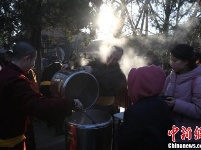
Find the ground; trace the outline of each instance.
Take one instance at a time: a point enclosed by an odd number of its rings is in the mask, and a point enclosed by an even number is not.
[[[34,132],[35,142],[36,150],[65,150],[65,135],[61,135],[57,136],[55,135],[54,130],[52,127],[47,127],[46,122],[36,119],[34,119],[33,124]]]

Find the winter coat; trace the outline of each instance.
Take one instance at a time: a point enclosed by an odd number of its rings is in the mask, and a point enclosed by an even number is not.
[[[41,80],[40,87],[39,89],[42,94],[48,97],[53,97],[50,90],[50,84],[51,80],[55,73],[59,71],[60,69],[61,71],[62,64],[58,62],[53,62],[55,63],[52,63],[45,68],[42,74]]]
[[[168,106],[164,100],[158,96],[161,92],[163,88],[165,80],[165,74],[162,68],[154,65],[146,66],[138,68],[134,68],[129,72],[128,79],[128,89],[132,105],[125,111],[124,116],[123,122],[119,130],[118,142],[120,150],[143,150],[147,149],[152,150],[163,150],[167,149],[168,143],[171,142],[171,138],[167,134],[170,129],[174,123]]]
[[[41,94],[36,92],[32,89],[30,81],[19,67],[11,63],[2,70],[0,72],[0,116],[1,120],[0,127],[0,139],[9,139],[24,134],[26,131],[27,126],[29,122],[29,116],[35,116],[44,119],[48,119],[49,117],[54,118],[61,116],[65,117],[66,116],[71,115],[73,106],[73,102],[74,101],[60,98],[49,98],[45,97]]]
[[[170,74],[167,78],[164,86],[163,93],[165,95],[174,97],[176,100],[173,110],[174,118],[177,127],[178,126],[181,130],[181,126],[187,127],[191,127],[192,131],[194,131],[195,126],[201,127],[201,65],[198,66],[198,67],[186,73],[178,75],[173,71]]]
[[[117,141],[118,139],[118,149],[121,150],[164,150],[168,149],[168,145],[171,141],[171,136],[170,138],[167,134],[169,129],[170,130],[173,124],[174,124],[173,119],[167,105],[163,99],[159,97],[155,96],[157,97],[151,97],[143,99],[128,107],[124,114],[124,121],[120,127],[118,134]]]
[[[113,96],[117,95],[119,88],[123,87],[121,86],[126,86],[126,79],[125,75],[120,68],[119,64],[111,65],[113,66],[108,66],[104,63],[103,63],[99,60],[95,60],[97,61],[90,62],[88,65],[92,67],[93,69],[92,73],[96,78],[99,84],[99,95],[102,96]]]

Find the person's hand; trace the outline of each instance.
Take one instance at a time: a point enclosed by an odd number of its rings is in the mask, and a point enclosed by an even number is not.
[[[74,107],[77,109],[82,110],[83,109],[83,105],[80,101],[79,99],[74,99]]]
[[[170,109],[173,109],[176,101],[177,100],[173,97],[167,97],[166,100],[165,100],[168,105]]]
[[[81,67],[84,68],[82,69],[89,73],[92,73],[93,69],[91,66],[85,66]]]
[[[68,64],[63,64],[61,68],[61,70],[69,70],[70,68]]]

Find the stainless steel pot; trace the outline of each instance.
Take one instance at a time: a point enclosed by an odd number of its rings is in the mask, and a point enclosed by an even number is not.
[[[53,77],[51,81],[50,89],[53,96],[58,97],[62,97],[74,99],[79,99],[82,103],[85,111],[73,112],[71,116],[65,119],[65,131],[66,149],[69,150],[112,150],[112,144],[113,134],[112,136],[113,128],[112,130],[113,124],[113,120],[111,116],[107,112],[96,110],[88,110],[96,101],[98,97],[99,92],[99,88],[98,83],[96,79],[93,75],[88,73],[84,71],[77,70],[73,70],[69,71],[60,71],[56,73]]]
[[[113,120],[111,116],[107,113],[102,111],[96,110],[86,110],[86,112],[85,113],[81,112],[74,112],[71,117],[66,118],[65,123],[66,149],[69,150],[111,150],[112,148],[112,134]]]
[[[78,99],[82,102],[84,110],[85,109],[90,108],[95,102],[97,100],[99,92],[99,86],[97,81],[95,77],[91,74],[85,71],[75,70],[67,70],[65,71],[60,71],[58,72],[52,77],[50,86],[51,94],[55,97],[60,97],[72,99]]]

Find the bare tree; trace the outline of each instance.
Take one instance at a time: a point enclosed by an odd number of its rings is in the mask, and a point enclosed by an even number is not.
[[[172,0],[123,0],[119,1],[115,0],[112,0],[113,4],[118,5],[116,12],[117,13],[122,14],[120,15],[119,16],[119,25],[114,35],[117,37],[124,35],[128,34],[129,35],[146,35],[146,36],[150,33],[154,34],[159,33],[163,34],[167,37],[168,35],[172,34],[177,27],[190,17],[195,17],[200,13],[198,10],[198,4],[197,0],[185,0],[187,1],[179,0],[178,1]],[[124,29],[127,33],[126,34],[125,34]],[[154,32],[153,30],[154,27]]]

